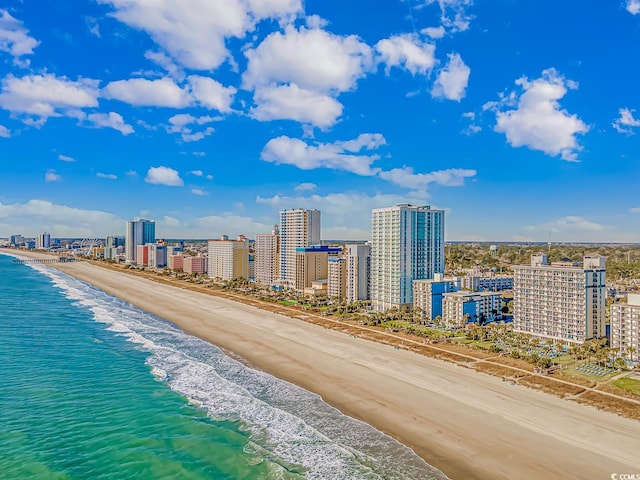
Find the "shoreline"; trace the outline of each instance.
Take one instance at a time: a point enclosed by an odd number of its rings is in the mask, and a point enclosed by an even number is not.
[[[637,473],[637,453],[640,449],[640,427],[639,423],[519,386],[448,363],[347,335],[230,300],[159,283],[143,278],[82,262],[55,266],[60,270],[171,322],[184,330],[243,358],[253,367],[295,384],[318,395],[345,414],[369,424],[411,448],[428,463],[452,478],[609,478],[612,472]],[[35,259],[34,254],[14,253]]]

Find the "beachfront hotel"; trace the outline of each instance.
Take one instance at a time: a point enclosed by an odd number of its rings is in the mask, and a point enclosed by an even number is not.
[[[238,278],[248,279],[249,251],[249,242],[243,239],[237,240],[230,240],[225,236],[219,240],[209,240],[208,245],[208,271],[209,277],[224,280],[232,280]]]
[[[457,292],[444,293],[442,303],[442,323],[451,327],[463,327],[470,322],[477,322],[483,324],[487,322],[495,320],[501,313],[502,301],[502,297],[500,293],[492,292],[481,292],[457,291]]]
[[[308,247],[296,249],[296,258],[295,262],[296,268],[296,275],[293,287],[297,291],[302,292],[306,289],[311,287],[312,282],[321,280],[326,282],[328,278],[328,261],[330,257],[336,257],[341,253],[342,249],[316,245]]]
[[[320,244],[320,228],[321,216],[319,210],[290,209],[280,212],[280,284],[289,288],[296,288],[297,266],[296,268],[297,249]]]
[[[346,285],[347,263],[346,258],[342,257],[332,257],[328,259],[328,265],[327,278],[328,282],[327,289],[327,294],[329,298],[339,301],[345,300],[346,294]]]
[[[373,310],[382,311],[395,307],[413,306],[413,280],[433,278],[435,274],[444,272],[445,253],[444,248],[444,210],[433,210],[430,206],[415,206],[407,204],[400,204],[387,208],[374,209],[372,213],[371,274],[371,297]]]
[[[266,285],[274,285],[279,278],[280,244],[280,237],[278,225],[274,225],[272,232],[269,234],[260,234],[256,235],[255,248],[255,276],[256,282]]]
[[[549,265],[545,254],[532,255],[531,265],[514,266],[514,331],[525,333],[542,338],[578,344],[593,338],[605,337],[605,315],[606,281],[605,258],[600,256],[585,256],[582,265],[571,262],[557,262]]]
[[[51,238],[49,233],[45,232],[40,234],[39,234],[36,239],[36,249],[49,249],[51,245]]]
[[[610,319],[611,323],[610,338],[610,346],[619,350],[622,356],[627,360],[633,362],[640,362],[640,294],[632,294],[628,294],[627,303],[612,304],[610,308]]]
[[[427,321],[433,321],[438,317],[442,318],[443,312],[443,304],[444,294],[460,290],[460,278],[445,278],[441,273],[436,273],[433,279],[417,280],[413,281],[413,309],[420,312],[422,320]]]
[[[346,298],[348,302],[365,301],[370,299],[371,250],[371,246],[367,244],[351,244],[346,246],[347,250],[346,262],[347,260]]]
[[[127,222],[126,226],[125,245],[125,258],[128,263],[139,263],[137,255],[137,247],[141,245],[145,245],[149,243],[155,243],[155,223],[156,222],[144,219],[135,219],[137,220]]]

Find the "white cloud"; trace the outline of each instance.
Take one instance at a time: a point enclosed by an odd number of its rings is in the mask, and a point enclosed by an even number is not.
[[[519,98],[514,94],[504,97],[502,102],[489,104],[485,107],[496,111],[497,122],[494,131],[506,134],[508,143],[515,147],[527,146],[531,149],[541,151],[551,156],[559,155],[566,161],[577,161],[577,152],[581,150],[581,146],[577,143],[576,135],[588,132],[589,128],[578,116],[561,109],[558,101],[566,95],[568,89],[577,89],[577,84],[564,78],[554,69],[549,69],[542,72],[542,77],[532,81],[523,76],[514,83],[522,87],[523,92]],[[500,110],[516,99],[517,98],[517,109]]]
[[[640,0],[627,0],[626,7],[627,11],[633,15],[639,14],[640,12]]]
[[[179,81],[183,80],[185,76],[184,71],[178,66],[174,63],[172,59],[163,52],[149,50],[145,52],[144,57],[149,60],[155,63],[161,67],[173,78]]]
[[[200,170],[196,170],[189,172],[189,173],[196,176],[201,177],[203,176],[203,172]]]
[[[271,232],[274,224],[267,224],[261,223],[250,217],[245,217],[232,214],[226,213],[224,214],[197,218],[194,223],[192,230],[203,232],[210,238],[218,238],[223,234],[229,235],[231,239],[241,234],[252,237],[259,233]]]
[[[261,86],[284,84],[295,84],[302,89],[325,93],[347,91],[353,89],[358,79],[363,77],[372,67],[371,48],[354,35],[344,37],[332,34],[320,29],[310,29],[302,28],[298,31],[289,26],[284,33],[276,32],[272,33],[256,48],[245,51],[249,63],[243,77],[243,86],[250,89]]]
[[[202,196],[208,195],[208,193],[202,189],[198,188],[192,188],[191,193],[195,195]]]
[[[445,28],[442,26],[438,26],[440,27],[430,27],[424,28],[419,32],[426,35],[434,39],[438,39],[443,38],[446,32]]]
[[[0,138],[9,138],[11,137],[11,133],[9,129],[6,127],[2,125],[0,125]]]
[[[108,114],[102,113],[92,113],[87,116],[87,120],[96,128],[111,128],[118,131],[125,136],[135,132],[132,126],[126,123],[121,115],[115,112],[109,112]]]
[[[14,64],[25,67],[29,65],[29,62],[21,59],[20,57],[33,54],[33,50],[41,43],[29,35],[28,31],[23,25],[23,23],[10,15],[7,10],[0,9],[0,50],[8,53],[14,57]]]
[[[181,224],[180,223],[179,219],[169,216],[164,216],[162,220],[158,223],[161,223],[163,227],[164,226],[169,228],[173,228],[177,227]]]
[[[449,59],[447,65],[440,70],[435,82],[431,93],[434,98],[444,98],[459,101],[466,95],[466,90],[471,70],[463,61],[459,54],[456,53],[448,55]]]
[[[316,183],[305,182],[307,183],[302,183],[298,185],[295,187],[295,191],[312,191],[316,189],[317,187]]]
[[[188,78],[191,88],[191,93],[201,106],[211,109],[216,110],[222,113],[227,113],[231,111],[231,106],[234,96],[237,92],[237,89],[233,87],[226,87],[212,78],[192,75]]]
[[[171,186],[183,186],[184,184],[177,171],[168,167],[160,166],[158,167],[151,167],[148,171],[145,180],[145,182],[152,184]]]
[[[117,232],[124,232],[124,220],[110,213],[93,210],[85,210],[57,204],[44,200],[32,199],[25,203],[5,204],[0,203],[0,219],[15,226],[14,231],[21,231],[26,235],[34,235],[38,232],[49,231],[54,237],[76,237],[103,236]]]
[[[138,175],[138,173],[134,170],[130,170],[126,172],[125,175],[131,177],[137,177]]]
[[[634,207],[629,210],[629,213],[640,213],[640,207]]]
[[[426,0],[426,5],[437,3],[439,5],[441,12],[441,19],[442,25],[452,33],[469,30],[470,22],[473,18],[466,10],[473,5],[473,0]]]
[[[61,175],[57,174],[55,170],[53,169],[49,169],[45,174],[45,182],[49,183],[52,182],[57,182],[62,180],[62,179]]]
[[[338,118],[342,115],[343,105],[330,96],[313,91],[303,89],[294,84],[289,85],[260,87],[256,91],[254,97],[257,107],[251,109],[250,115],[254,118],[262,121],[288,119],[315,126],[325,129],[334,125]]]
[[[170,126],[167,127],[167,133],[179,133],[184,142],[189,142],[198,141],[210,135],[215,131],[213,127],[206,127],[204,130],[196,131],[189,125],[204,125],[219,120],[219,118],[207,116],[195,117],[189,114],[178,114],[169,118]]]
[[[414,34],[403,34],[384,39],[378,42],[375,47],[380,62],[385,63],[387,74],[393,66],[403,68],[414,75],[419,74],[427,75],[430,72],[436,63],[435,54],[435,45],[423,41]]]
[[[98,106],[98,81],[90,79],[80,79],[74,82],[64,77],[57,77],[53,74],[35,75],[29,75],[19,78],[10,74],[2,80],[2,90],[0,94],[0,107],[13,113],[35,117],[25,119],[24,122],[38,126],[44,124],[49,117],[58,117],[64,115],[75,117],[82,115],[81,108]]]
[[[429,184],[434,183],[448,187],[463,186],[466,178],[474,177],[477,173],[475,170],[467,169],[448,169],[436,171],[424,174],[420,173],[414,173],[413,167],[404,167],[378,173],[381,178],[403,187],[418,191],[426,190]]]
[[[577,231],[600,231],[604,229],[603,225],[591,221],[579,216],[567,216],[556,220],[546,223],[525,227],[525,230],[533,231],[538,230],[546,231],[555,233],[574,230]]]
[[[612,125],[619,133],[634,134],[633,128],[640,127],[640,119],[636,119],[633,115],[635,111],[627,108],[620,108],[619,113],[620,117],[613,122]]]
[[[198,70],[213,70],[232,56],[224,43],[227,38],[243,38],[247,32],[252,31],[257,23],[264,19],[271,18],[284,22],[302,12],[301,0],[181,0],[179,9],[174,0],[98,0],[99,2],[113,6],[115,10],[113,16],[132,27],[147,32],[156,43],[181,66]]]
[[[74,162],[77,161],[73,158],[72,157],[61,154],[59,154],[58,157],[59,160],[66,162]]]
[[[132,78],[132,79],[110,82],[103,90],[105,97],[118,100],[136,106],[150,106],[180,108],[185,107],[191,104],[192,99],[188,92],[182,89],[170,78],[165,78],[154,80],[150,80],[142,78]]]
[[[211,181],[214,178],[213,175],[210,174],[206,176],[207,179]]]
[[[353,155],[362,150],[373,150],[386,143],[384,137],[380,134],[362,134],[357,139],[347,142],[338,142],[323,144],[310,145],[301,140],[283,136],[272,139],[266,144],[261,154],[261,159],[272,163],[293,165],[304,170],[309,170],[319,168],[326,168],[338,170],[343,170],[364,176],[374,176],[380,169],[370,167],[372,163],[378,159],[379,155]]]
[[[115,180],[118,178],[115,174],[107,174],[99,172],[96,175],[96,177],[104,179]]]

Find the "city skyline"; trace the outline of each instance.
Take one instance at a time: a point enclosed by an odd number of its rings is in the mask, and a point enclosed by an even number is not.
[[[447,211],[447,239],[465,241],[640,242],[640,200],[631,196],[640,167],[638,67],[634,57],[640,34],[640,5],[637,0],[611,2],[596,9],[584,9],[579,2],[504,0],[483,4],[469,0],[394,1],[372,10],[367,2],[233,0],[220,12],[215,1],[191,0],[178,12],[168,1],[80,0],[64,11],[54,1],[10,0],[0,10],[0,60],[6,73],[0,74],[0,238],[19,233],[31,237],[46,231],[53,237],[81,237],[123,234],[126,220],[137,217],[154,218],[159,236],[169,238],[208,238],[269,233],[281,210],[297,208],[323,211],[323,239],[369,240],[372,210],[401,203],[433,206]]]

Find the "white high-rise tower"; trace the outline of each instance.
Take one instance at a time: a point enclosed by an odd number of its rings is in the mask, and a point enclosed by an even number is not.
[[[292,288],[296,285],[296,249],[320,244],[320,222],[321,216],[319,210],[292,209],[280,211],[280,278],[283,285]]]
[[[434,210],[429,206],[415,206],[407,204],[399,204],[388,208],[374,209],[372,213],[371,274],[371,291],[372,307],[379,312],[394,307],[411,306],[413,301],[413,280],[432,279],[436,273],[443,273],[445,257],[444,246],[444,210]]]

